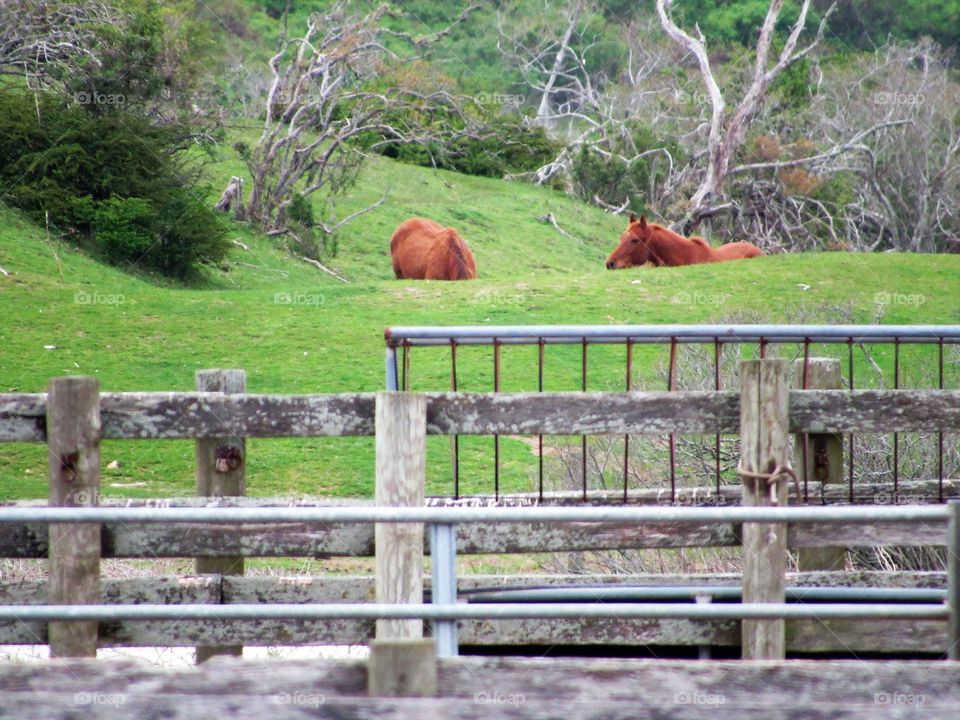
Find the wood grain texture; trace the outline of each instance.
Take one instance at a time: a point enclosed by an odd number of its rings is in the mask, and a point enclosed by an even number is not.
[[[739,394],[731,391],[679,391],[674,393],[658,392],[608,393],[506,393],[500,394],[428,393],[428,434],[509,434],[738,433]],[[325,395],[244,395],[239,397],[191,392],[105,393],[100,396],[104,439],[190,439],[231,435],[269,437],[369,436],[374,434],[374,395],[369,393]],[[815,433],[921,431],[960,432],[960,391],[920,390],[795,390],[790,393],[790,431]],[[0,393],[0,442],[45,441],[46,394]]]
[[[209,525],[193,523],[133,524],[104,523],[102,533],[102,558],[122,558],[233,557],[370,557],[374,555],[374,530],[370,524],[319,524],[291,523],[268,525]],[[732,523],[660,523],[637,526],[626,523],[583,524],[512,523],[508,524],[472,523],[458,527],[458,554],[565,552],[591,550],[696,547],[731,547],[741,544],[741,525]],[[833,523],[789,524],[786,544],[791,548],[843,545],[847,547],[942,546],[946,544],[946,522],[932,521],[913,523],[882,522],[846,526]],[[0,557],[23,559],[46,558],[48,548],[45,525],[3,524],[0,533]]]
[[[245,495],[246,444],[245,438],[239,435],[217,437],[202,437],[195,442],[196,466],[195,470],[196,492],[199,497],[210,498],[235,497]],[[195,377],[198,391],[243,395],[246,391],[246,374],[244,370],[232,369],[198,370]],[[242,555],[238,555],[200,556],[195,558],[195,572],[199,574],[244,575],[244,559]],[[225,646],[196,646],[196,660],[199,664],[213,657],[226,655],[242,657],[243,645]]]
[[[794,466],[806,491],[815,495],[826,486],[844,483],[843,461],[844,453],[842,435],[835,433],[798,434],[794,443]],[[843,387],[839,360],[832,358],[809,358],[805,364],[803,359],[794,360],[792,367],[792,387],[799,389],[828,389],[837,390]],[[800,570],[825,570],[844,569],[846,560],[846,551],[844,547],[829,547],[802,548],[798,550],[797,560]]]
[[[741,371],[741,468],[750,473],[768,473],[789,462],[788,419],[788,363],[781,360],[744,361]],[[743,556],[743,602],[784,602],[787,553],[787,527],[781,523],[744,523],[742,528]],[[742,624],[742,651],[744,659],[782,659],[785,653],[783,620],[745,620]],[[786,482],[782,477],[772,486],[765,480],[743,476],[743,504],[748,507],[777,505],[785,506],[787,502]]]
[[[49,505],[65,507],[91,507],[97,505],[100,488],[100,419],[99,384],[95,377],[64,377],[52,379],[49,387],[47,413],[49,473]],[[101,527],[96,524],[64,524],[49,525],[49,576],[48,597],[51,604],[86,604],[99,602]],[[48,631],[51,657],[95,657],[97,645],[97,624],[93,622],[52,622]]]
[[[461,658],[438,661],[438,698],[367,698],[365,663],[356,661],[242,661],[226,658],[189,670],[160,670],[132,661],[65,661],[61,663],[10,665],[0,675],[0,718],[74,717],[115,720],[119,716],[192,720],[199,717],[228,717],[240,720],[327,718],[430,720],[449,716],[466,720],[563,718],[567,720],[636,720],[641,698],[644,717],[675,720],[739,720],[756,717],[766,720],[904,720],[908,718],[953,718],[960,703],[960,664],[935,662],[802,661],[747,663],[577,659]]]
[[[409,393],[379,392],[376,401],[376,472],[375,501],[378,506],[401,507],[407,506],[420,507],[424,504],[426,445],[426,397]],[[375,527],[376,596],[378,603],[422,603],[424,535],[422,523],[377,523]],[[379,640],[416,639],[423,636],[422,620],[378,620],[376,636]]]

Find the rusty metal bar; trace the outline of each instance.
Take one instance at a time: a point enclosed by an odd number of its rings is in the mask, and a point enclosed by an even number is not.
[[[623,477],[623,501],[626,505],[628,501],[629,456],[629,449],[630,439],[628,433],[624,437]],[[626,391],[630,392],[632,388],[633,352],[633,344],[628,338],[626,346]]]
[[[715,474],[716,494],[719,499],[721,493],[721,435],[718,433],[715,438]],[[721,387],[720,360],[721,354],[721,341],[717,337],[714,342],[715,378],[715,390],[719,391]]]
[[[494,457],[495,463],[494,472],[495,500],[499,500],[500,490],[500,439],[499,435],[494,435]],[[500,392],[500,360],[501,344],[497,338],[494,338],[493,346],[494,372],[494,392]]]
[[[802,443],[802,466],[803,488],[803,503],[809,502],[808,493],[809,469],[808,455],[809,453],[809,433],[802,433],[801,439]],[[803,346],[804,350],[802,373],[802,389],[805,390],[809,389],[809,370],[810,348],[810,338],[805,338]]]
[[[899,479],[899,433],[894,432],[893,462],[894,499],[897,503],[899,499],[898,483]],[[899,375],[900,365],[900,346],[899,339],[895,338],[894,345],[894,389],[900,389]]]
[[[541,433],[538,437],[538,474],[539,498],[542,502],[544,495],[544,457],[543,436]],[[541,337],[538,344],[538,392],[544,392],[544,374],[545,342]]]
[[[581,439],[582,465],[582,485],[583,499],[585,502],[588,498],[587,469],[587,436],[582,434]],[[587,339],[583,337],[582,344],[581,368],[582,370],[582,391],[587,392]]]
[[[849,435],[849,502],[853,503],[855,498],[854,485],[855,455],[855,436],[852,431]],[[849,381],[849,390],[852,392],[855,388],[853,350],[853,340],[851,337],[848,341],[848,359]]]
[[[676,433],[670,433],[669,438],[670,485],[671,492],[670,494],[671,504],[675,502],[676,498]],[[671,338],[670,351],[670,361],[668,373],[668,390],[673,392],[676,388],[676,364],[677,342],[676,338]]]
[[[943,489],[944,471],[944,434],[941,430],[938,434],[938,501],[943,503],[944,499]],[[941,390],[945,389],[944,378],[944,343],[942,337],[938,345],[938,373],[939,377],[938,388]]]
[[[459,443],[459,435],[455,434],[452,438],[454,485],[454,498],[458,500],[460,496],[459,483],[460,476]],[[457,370],[457,341],[452,338],[450,342],[451,352],[451,389],[454,393],[458,391]]]

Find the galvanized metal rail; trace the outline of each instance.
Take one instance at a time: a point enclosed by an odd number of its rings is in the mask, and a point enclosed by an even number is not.
[[[438,656],[447,657],[457,655],[456,621],[462,619],[593,618],[627,617],[719,620],[723,619],[848,618],[948,619],[950,659],[960,660],[960,501],[944,506],[860,507],[727,507],[693,508],[660,507],[472,508],[315,508],[293,507],[271,508],[0,508],[0,523],[7,522],[145,522],[236,523],[306,522],[328,523],[367,522],[426,522],[433,527],[434,603],[430,605],[340,604],[306,605],[66,605],[0,606],[0,620],[38,621],[91,620],[97,621],[183,619],[433,619]],[[947,602],[901,604],[857,603],[828,603],[801,605],[786,603],[753,604],[641,603],[456,603],[455,525],[464,522],[601,522],[613,520],[643,523],[670,522],[825,522],[868,523],[880,521],[948,520],[949,576]]]

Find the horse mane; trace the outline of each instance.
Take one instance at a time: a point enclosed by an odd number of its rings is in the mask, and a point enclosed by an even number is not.
[[[452,229],[447,229],[447,244],[451,258],[451,278],[456,280],[471,279],[470,268],[463,252],[463,242]]]

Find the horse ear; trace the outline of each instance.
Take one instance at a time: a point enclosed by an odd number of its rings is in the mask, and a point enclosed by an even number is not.
[[[632,223],[636,222],[637,218],[633,212],[630,212],[629,217],[629,222]]]
[[[642,229],[646,229],[647,227],[647,222],[644,214],[642,214],[639,221]]]

